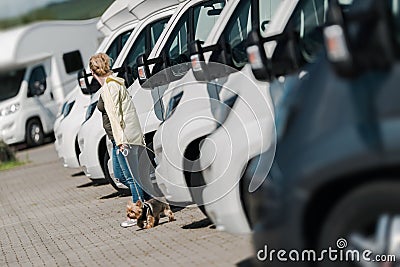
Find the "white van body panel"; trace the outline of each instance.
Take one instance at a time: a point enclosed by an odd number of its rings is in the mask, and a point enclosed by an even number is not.
[[[156,179],[159,187],[169,202],[181,205],[185,205],[193,203],[191,195],[187,186],[183,171],[184,169],[184,154],[190,143],[197,139],[205,136],[214,130],[216,126],[213,116],[209,107],[209,96],[207,90],[203,90],[204,83],[197,83],[191,70],[181,79],[181,84],[186,84],[190,83],[190,89],[185,91],[179,104],[170,118],[161,124],[154,136],[153,141],[157,164],[156,171]],[[177,92],[174,91],[165,92],[163,97],[168,97],[169,94]],[[183,91],[178,87],[171,90]],[[182,115],[175,117],[175,113]]]
[[[240,195],[240,179],[244,169],[250,159],[268,150],[275,148],[275,135],[273,105],[269,92],[268,83],[257,81],[252,75],[251,67],[248,63],[240,73],[235,73],[227,77],[224,87],[229,89],[236,93],[239,97],[224,124],[209,134],[207,143],[201,149],[200,165],[203,170],[203,176],[206,184],[202,198],[206,210],[219,229],[237,233],[249,232],[250,230],[242,205]],[[244,75],[249,79],[243,79]],[[213,159],[212,164],[209,158]],[[207,145],[212,143],[214,146]]]

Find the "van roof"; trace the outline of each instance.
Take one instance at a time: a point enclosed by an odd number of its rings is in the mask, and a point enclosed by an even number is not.
[[[176,5],[187,0],[117,0],[112,4],[111,4],[101,17],[97,25],[98,30],[102,31],[106,35],[108,35],[125,24],[129,22],[137,20],[141,20],[145,18],[156,11]]]
[[[145,18],[151,14],[162,9],[177,5],[183,2],[188,1],[186,0],[137,0],[135,1],[130,1],[130,3],[128,6],[129,12],[133,14],[137,19],[141,20]]]
[[[128,8],[127,8],[131,0],[117,0],[111,4],[106,10],[101,17],[97,25],[97,29],[105,34],[103,35],[108,35],[123,25],[127,23],[138,19],[129,12]]]
[[[90,40],[97,43],[101,35],[96,29],[96,25],[98,18],[94,19],[75,21],[54,21],[38,22],[1,32],[0,37],[1,48],[0,53],[0,69],[7,69],[25,65],[47,58],[60,51],[67,52],[80,47],[75,45],[69,50],[68,44],[72,42],[67,41],[72,40],[77,44],[80,38],[84,39],[81,43],[85,41]]]

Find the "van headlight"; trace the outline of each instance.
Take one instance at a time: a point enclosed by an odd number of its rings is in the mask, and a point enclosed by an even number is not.
[[[66,105],[63,111],[63,116],[64,118],[67,117],[70,113],[75,103],[75,101],[73,101],[67,104]]]
[[[179,103],[183,95],[183,92],[181,92],[171,98],[168,105],[166,113],[166,119],[167,119],[172,115]]]
[[[89,105],[87,109],[84,123],[90,119],[94,112],[97,106],[98,101],[96,101]]]
[[[20,109],[20,104],[18,103],[14,103],[14,104],[7,106],[4,108],[0,109],[0,117],[5,116],[12,114],[16,112]]]
[[[217,128],[218,128],[223,125],[226,120],[228,117],[232,109],[238,98],[238,96],[239,95],[235,94],[234,95],[230,97],[224,101],[219,103],[218,107],[215,109],[214,113],[214,117],[218,124],[217,123]]]
[[[60,111],[59,112],[58,117],[59,117],[63,116],[65,108],[66,108],[68,101],[65,101],[61,107]]]

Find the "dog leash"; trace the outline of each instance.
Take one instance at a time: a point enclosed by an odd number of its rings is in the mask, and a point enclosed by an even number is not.
[[[135,189],[136,192],[140,201],[143,203],[144,207],[146,207],[147,211],[146,209],[145,215],[146,213],[146,219],[149,214],[152,216],[155,216],[152,214],[154,214],[152,206],[148,203],[143,200],[145,199],[142,199],[136,184],[136,181],[133,179],[133,182]],[[124,155],[125,157],[128,155]],[[123,150],[126,151],[128,150]],[[133,176],[131,177],[133,178]]]
[[[142,203],[145,210],[145,211],[141,216],[139,219],[145,220],[147,224],[147,218],[149,215],[154,216],[153,207],[148,203],[143,200],[142,199],[139,193],[138,189],[136,185],[136,183],[134,180],[134,186],[139,199]]]

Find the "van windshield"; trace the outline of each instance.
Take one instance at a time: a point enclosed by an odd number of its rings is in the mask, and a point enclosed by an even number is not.
[[[20,89],[22,80],[23,80],[26,69],[25,68],[23,69],[11,70],[4,72],[0,72],[0,101],[3,101],[13,97],[17,95]]]

